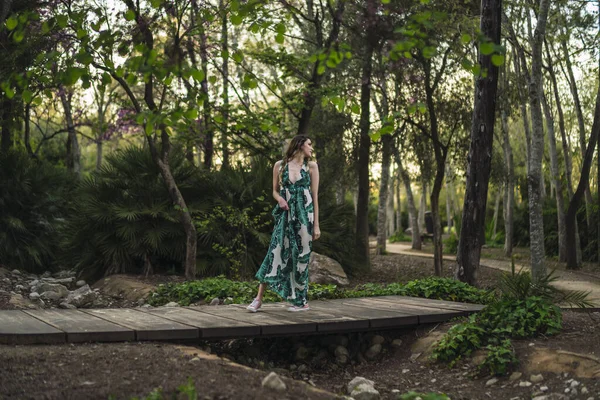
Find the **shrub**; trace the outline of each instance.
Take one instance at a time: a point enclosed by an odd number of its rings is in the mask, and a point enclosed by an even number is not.
[[[389,243],[404,242],[410,242],[412,241],[412,237],[404,234],[406,233],[399,231],[397,232],[396,232],[387,239],[391,242]]]
[[[57,255],[60,251],[58,232],[68,209],[76,178],[63,170],[44,162],[33,160],[23,152],[13,150],[0,153],[0,262],[10,268],[15,268],[35,273],[40,273],[48,269],[57,268]]]
[[[458,246],[459,242],[459,238],[458,236],[454,234],[450,234],[448,238],[443,241],[443,252],[446,254],[457,254]]]
[[[431,277],[423,279],[410,281],[404,287],[404,294],[408,296],[422,297],[436,299],[481,304],[487,304],[493,301],[494,297],[493,293],[484,290],[478,289],[465,283],[454,279],[448,278]]]

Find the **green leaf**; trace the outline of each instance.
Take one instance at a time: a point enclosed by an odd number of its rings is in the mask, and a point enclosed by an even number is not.
[[[150,3],[153,8],[157,9],[161,6],[162,2],[162,0],[150,0]]]
[[[191,120],[196,120],[198,117],[198,110],[195,108],[189,109],[191,110],[186,111],[184,115],[186,119]]]
[[[242,24],[243,20],[243,17],[239,14],[232,14],[230,18],[231,23],[236,26]]]
[[[427,46],[423,48],[422,53],[424,57],[428,59],[433,57],[436,53],[436,48],[432,46]]]
[[[351,107],[351,109],[352,113],[356,114],[360,114],[361,110],[360,105],[356,104],[353,104]]]
[[[275,28],[277,33],[282,34],[286,32],[286,28],[284,24],[282,23],[278,23]]]
[[[494,65],[498,67],[502,66],[504,64],[505,60],[505,55],[495,54],[493,56],[492,54],[491,60],[493,64]]]
[[[323,64],[319,65],[318,69],[317,70],[318,75],[321,75],[325,73],[326,69],[325,65],[321,65]]]
[[[244,57],[243,53],[241,51],[237,51],[233,54],[232,58],[233,58],[235,62],[240,63],[243,61]]]
[[[277,34],[275,38],[275,41],[279,44],[283,44],[285,40],[285,38],[283,34]]]
[[[10,31],[14,30],[17,26],[18,24],[18,20],[12,16],[11,17],[7,19],[5,24],[8,30]]]
[[[466,44],[470,43],[472,39],[471,35],[467,34],[462,34],[461,38],[461,42],[464,44]]]
[[[205,74],[203,70],[199,69],[192,69],[191,71],[191,75],[194,79],[194,80],[198,82],[202,82],[205,78]]]
[[[131,21],[135,19],[135,12],[132,10],[130,9],[125,12],[125,18],[127,21]]]
[[[490,42],[480,43],[480,50],[481,54],[485,55],[489,55],[493,53],[494,51],[494,44]]]
[[[14,42],[16,43],[20,43],[24,38],[24,32],[19,30],[14,32],[12,36]]]
[[[32,99],[33,95],[33,94],[29,89],[28,91],[27,89],[22,92],[22,98],[25,102],[26,103],[30,103]]]
[[[390,2],[390,0],[382,0],[382,4],[389,4]]]
[[[58,15],[56,18],[57,23],[60,28],[64,28],[67,26],[68,20],[68,16],[66,15]]]
[[[151,120],[149,118],[145,125],[145,134],[149,136],[153,133],[153,124]]]
[[[83,29],[78,29],[77,32],[77,38],[80,39],[81,39],[87,36],[87,31],[86,31]]]
[[[6,87],[2,90],[4,90],[5,94],[8,99],[12,99],[14,97],[15,93],[13,89],[9,87]]]

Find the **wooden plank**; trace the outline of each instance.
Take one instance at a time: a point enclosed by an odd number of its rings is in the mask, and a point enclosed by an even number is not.
[[[0,344],[14,345],[17,344],[23,345],[28,344],[53,344],[66,342],[66,334],[58,329],[25,313],[20,310],[6,310],[0,312]]]
[[[205,313],[198,310],[201,307],[159,307],[159,308],[144,310],[144,311],[160,317],[184,324],[193,326],[199,328],[201,338],[229,338],[260,335],[261,330],[259,325],[235,320]]]
[[[383,328],[400,327],[414,325],[418,325],[419,321],[418,316],[410,313],[406,313],[401,310],[393,309],[379,309],[367,307],[357,307],[352,304],[346,304],[342,298],[338,300],[331,300],[320,302],[314,302],[316,305],[311,304],[311,308],[310,312],[314,310],[319,311],[325,311],[332,312],[368,322],[368,328],[377,329]]]
[[[82,311],[97,317],[126,327],[135,331],[135,337],[137,341],[150,340],[170,340],[193,339],[199,338],[199,332],[198,328],[176,322],[148,313],[143,312],[135,309],[87,309]]]
[[[455,317],[459,317],[465,315],[465,311],[432,308],[428,307],[424,307],[388,301],[377,300],[377,298],[357,298],[355,299],[344,299],[343,303],[350,306],[364,308],[379,310],[390,310],[412,315],[415,315],[418,319],[419,324],[442,322],[449,320]]]
[[[238,321],[255,324],[261,327],[261,335],[276,335],[307,334],[316,332],[318,326],[315,322],[299,320],[295,320],[286,316],[273,315],[263,312],[252,313],[247,310],[245,305],[240,307],[228,306],[213,306],[195,307],[196,310],[209,314]]]
[[[67,337],[67,342],[73,343],[77,342],[98,341],[106,342],[115,341],[128,341],[135,340],[135,334],[133,330],[104,320],[77,310],[43,309],[45,310],[23,310],[28,314],[66,333]]]
[[[366,320],[362,320],[327,309],[325,310],[320,309],[318,310],[312,306],[319,302],[310,302],[311,310],[299,312],[292,312],[288,311],[289,304],[285,303],[273,303],[263,304],[259,313],[266,313],[274,317],[285,319],[299,323],[316,323],[317,328],[317,332],[338,332],[356,330],[363,330],[368,329],[370,323]]]
[[[481,310],[486,306],[485,305],[456,302],[431,299],[402,296],[381,296],[377,297],[371,297],[383,301],[388,301],[401,304],[405,304],[426,307],[443,309],[464,311],[470,314]]]

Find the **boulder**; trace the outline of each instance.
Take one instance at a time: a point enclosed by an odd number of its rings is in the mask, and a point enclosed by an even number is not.
[[[372,381],[363,377],[357,376],[348,383],[347,388],[347,392],[350,393],[357,387],[362,384],[366,384],[370,386],[374,386],[374,381]]]
[[[354,389],[350,394],[351,397],[356,400],[380,400],[380,394],[373,386],[363,383],[354,388]]]
[[[53,292],[57,293],[60,297],[61,298],[67,297],[69,294],[69,290],[64,285],[56,283],[48,283],[44,282],[38,286],[36,291],[39,293],[49,292]]]
[[[275,372],[271,372],[263,379],[262,384],[263,387],[271,389],[278,391],[284,391],[286,390],[286,386],[284,382],[282,380]]]
[[[71,292],[70,292],[66,300],[66,303],[71,304],[78,308],[90,305],[92,305],[98,296],[98,294],[90,289],[89,285],[87,284]]]
[[[315,252],[312,252],[310,260],[310,269],[309,280],[311,283],[328,284],[334,284],[340,286],[345,286],[349,284],[349,280],[340,263],[333,259]]]

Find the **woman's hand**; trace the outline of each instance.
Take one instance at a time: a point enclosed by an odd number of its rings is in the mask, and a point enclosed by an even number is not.
[[[313,229],[313,240],[318,240],[320,238],[321,234],[320,228],[317,226],[316,225]]]
[[[279,207],[284,210],[289,210],[289,206],[285,199],[283,197],[279,197],[278,202]]]

